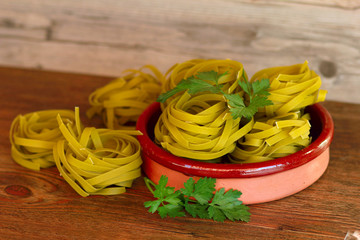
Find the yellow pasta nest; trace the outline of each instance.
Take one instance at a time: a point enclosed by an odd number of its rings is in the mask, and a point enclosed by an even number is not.
[[[162,92],[166,92],[176,87],[177,84],[182,80],[196,75],[197,73],[202,72],[214,71],[220,74],[227,72],[227,74],[219,80],[219,84],[224,84],[223,91],[229,93],[239,91],[239,87],[237,83],[238,79],[244,76],[247,80],[247,75],[241,63],[230,59],[223,60],[209,59],[210,60],[202,59],[193,59],[188,61],[174,65],[169,69],[165,75],[165,79],[162,85]],[[162,105],[162,109],[173,99],[176,95],[174,97],[170,98]]]
[[[10,130],[11,154],[15,162],[27,168],[35,170],[40,170],[40,168],[46,168],[54,165],[53,152],[53,147],[59,139],[63,139],[62,133],[60,132],[56,118],[57,114],[61,114],[63,123],[72,125],[74,122],[74,111],[68,110],[44,110],[17,116],[12,122]]]
[[[303,114],[299,111],[269,118],[266,118],[257,120],[254,125],[253,128],[245,137],[238,141],[238,144],[234,151],[229,156],[231,162],[238,163],[243,163],[260,162],[269,160],[280,157],[283,157],[296,152],[311,144],[310,129],[310,114]]]
[[[142,134],[138,131],[87,128],[82,129],[77,126],[77,134],[70,128],[64,124],[60,116],[57,117],[60,129],[65,139],[58,141],[54,148],[54,160],[59,171],[64,178],[81,196],[96,195],[111,195],[123,193],[126,187],[131,187],[133,180],[141,176],[141,167],[142,162],[140,154],[140,145],[136,138],[130,135],[137,135]]]
[[[305,107],[324,100],[327,92],[319,89],[321,85],[321,79],[314,71],[310,70],[307,61],[305,63],[288,66],[270,68],[259,71],[252,77],[251,81],[266,78],[270,79],[270,86],[268,99],[272,101],[273,105],[262,107],[255,116],[255,123],[252,131],[239,140],[237,146],[234,151],[230,156],[231,162],[240,162],[244,163],[255,162],[260,162],[289,155],[302,149],[311,143],[310,130],[310,114],[302,114]]]
[[[192,97],[186,92],[174,98],[163,111],[155,127],[155,137],[157,142],[165,149],[177,156],[200,160],[215,160],[235,150],[236,141],[242,137],[252,129],[253,120],[240,128],[239,125],[240,119],[233,119],[230,113],[224,98],[219,94],[200,94]]]
[[[163,76],[157,68],[151,65],[146,65],[139,70],[131,69],[124,71],[129,74],[112,81],[106,85],[94,91],[89,97],[89,102],[92,107],[87,111],[87,115],[90,119],[96,114],[102,116],[103,121],[107,128],[114,129],[133,129],[135,128],[134,124],[137,120],[140,114],[144,111],[147,106],[155,101],[160,93],[161,89],[161,81],[163,81]],[[150,70],[151,73],[146,73],[145,69]]]
[[[309,69],[308,63],[307,61],[302,64],[298,64],[290,66],[275,67],[262,70],[254,74],[250,81],[252,82],[259,79],[268,78],[270,81],[270,87],[269,91],[270,95],[268,98],[274,104],[259,109],[259,113],[262,113],[269,117],[277,115],[282,115],[291,112],[297,111],[318,102],[324,101],[326,96],[327,90],[320,90],[321,82],[321,78],[314,71]]]

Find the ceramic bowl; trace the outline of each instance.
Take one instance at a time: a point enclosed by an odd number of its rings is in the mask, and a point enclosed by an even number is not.
[[[208,163],[197,161],[175,156],[160,147],[153,142],[154,136],[154,127],[161,112],[160,103],[153,103],[142,113],[137,122],[137,129],[143,133],[138,139],[142,147],[142,152],[143,162],[142,168],[145,173],[153,182],[157,183],[162,174],[168,176],[168,185],[180,189],[188,178],[193,177],[195,180],[201,177],[209,177],[216,178],[216,189],[225,188],[226,190],[231,189],[236,189],[242,192],[240,199],[245,204],[250,204],[261,203],[280,199],[296,193],[306,188],[318,180],[326,170],[329,162],[329,147],[333,137],[334,125],[331,117],[329,113],[324,107],[319,104],[315,104],[306,108],[306,111],[310,113],[311,117],[311,133],[313,140],[311,144],[302,150],[288,156],[268,161],[257,163],[235,164],[228,164]]]

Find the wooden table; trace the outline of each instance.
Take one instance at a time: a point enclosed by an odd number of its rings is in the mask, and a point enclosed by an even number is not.
[[[84,114],[89,107],[87,97],[91,92],[109,81],[108,77],[93,76],[0,67],[0,181],[0,239],[211,239],[343,239],[348,231],[360,230],[360,105],[332,102],[323,103],[332,115],[335,123],[335,133],[331,148],[331,157],[329,166],[324,174],[316,183],[299,193],[281,200],[262,204],[250,205],[252,216],[250,223],[228,221],[221,223],[188,217],[161,219],[159,215],[148,213],[143,206],[144,202],[152,199],[141,177],[135,181],[133,187],[124,194],[115,196],[95,196],[84,198],[78,195],[62,178],[55,167],[38,171],[33,171],[17,165],[10,156],[9,128],[12,121],[17,115],[40,110],[61,108],[72,109],[76,106],[80,107],[82,120],[86,125],[101,126],[100,120],[89,121]]]

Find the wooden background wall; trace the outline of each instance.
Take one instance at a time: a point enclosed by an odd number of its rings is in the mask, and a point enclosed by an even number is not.
[[[137,68],[145,64],[153,64],[163,71],[175,63],[194,58],[230,58],[242,62],[250,75],[263,68],[281,65],[290,65],[308,60],[311,67],[321,75],[323,80],[323,87],[329,91],[327,99],[332,100],[360,103],[360,0],[296,0],[290,1],[240,0],[62,0],[0,0],[0,65],[114,76],[119,76],[126,68]]]

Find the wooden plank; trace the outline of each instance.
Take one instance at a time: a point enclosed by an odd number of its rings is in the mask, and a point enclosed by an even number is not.
[[[38,14],[30,13],[32,12],[23,13],[15,11],[0,9],[0,36],[6,38],[15,38],[33,40],[41,41],[46,39],[49,29],[50,31],[51,23],[50,19]]]
[[[143,0],[131,1],[121,1],[111,0],[101,1],[93,0],[84,2],[65,0],[60,3],[42,0],[30,3],[24,0],[14,1],[5,0],[0,3],[0,64],[14,66],[18,66],[114,76],[118,75],[126,68],[136,68],[151,62],[165,72],[172,64],[192,58],[230,58],[242,62],[250,75],[263,68],[280,65],[286,65],[298,63],[308,60],[313,69],[322,76],[325,89],[329,90],[328,99],[349,102],[360,102],[360,96],[356,90],[360,88],[358,64],[360,60],[360,10],[358,1],[295,1],[221,1],[168,1],[160,0],[148,2]]]

